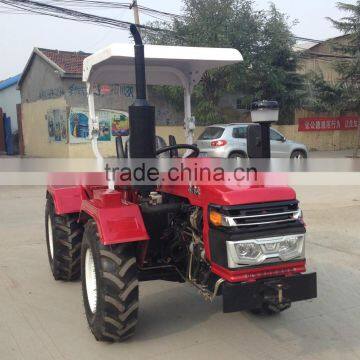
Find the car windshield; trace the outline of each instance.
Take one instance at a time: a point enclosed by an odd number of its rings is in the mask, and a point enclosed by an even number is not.
[[[206,129],[199,138],[199,140],[215,140],[221,138],[223,134],[225,129],[220,127],[210,127]]]

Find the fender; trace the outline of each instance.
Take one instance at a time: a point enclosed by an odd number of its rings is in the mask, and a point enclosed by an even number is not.
[[[62,215],[75,213],[79,213],[81,209],[81,205],[84,200],[88,199],[85,189],[81,186],[70,186],[66,187],[54,186],[47,186],[47,199],[50,195],[54,202],[55,207],[55,211],[57,215]]]
[[[90,217],[95,220],[98,228],[100,240],[103,245],[110,245],[127,243],[148,241],[150,239],[145,226],[139,206],[123,199],[123,193],[118,191],[111,191],[106,189],[94,190],[94,198],[90,200],[83,200],[81,205],[80,218],[80,222]]]

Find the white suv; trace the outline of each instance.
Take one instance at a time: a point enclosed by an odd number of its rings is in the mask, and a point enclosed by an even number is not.
[[[196,142],[201,152],[201,157],[232,158],[247,158],[247,129],[250,124],[230,124],[228,125],[214,125],[206,128],[205,130]],[[273,158],[292,158],[303,159],[308,157],[308,152],[307,147],[303,144],[297,143],[286,139],[281,133],[276,130],[271,128],[270,130],[271,148],[271,154]]]

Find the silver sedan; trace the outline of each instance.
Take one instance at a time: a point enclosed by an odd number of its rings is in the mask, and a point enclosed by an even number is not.
[[[230,158],[247,158],[247,129],[250,124],[230,124],[228,125],[215,125],[207,127],[196,142],[201,152],[201,157]],[[282,134],[271,127],[270,131],[271,147],[271,154],[273,158],[292,158],[303,159],[308,157],[308,151],[306,145],[286,139]]]

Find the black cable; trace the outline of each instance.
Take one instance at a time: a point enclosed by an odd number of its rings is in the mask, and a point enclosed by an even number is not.
[[[184,16],[167,12],[162,11],[158,10],[157,10],[143,6],[138,5],[139,10],[148,12],[153,13],[155,13],[159,15],[163,15],[168,17],[177,18],[184,18]]]
[[[93,14],[85,13],[53,5],[63,3],[71,6],[80,7],[105,8],[112,9],[116,8],[123,9],[131,9],[131,3],[120,3],[112,1],[86,0],[47,0],[47,2],[41,2],[26,0],[0,0],[0,3],[7,5],[5,13],[10,13],[9,6],[16,9],[14,13],[19,14],[26,12],[30,12],[39,15],[46,15],[68,20],[81,21],[107,27],[112,27],[128,29],[132,23],[111,18],[99,16]],[[143,6],[138,6],[139,10],[148,15],[158,20],[163,21],[163,19],[153,14],[155,14],[162,16],[181,19],[185,17],[184,16],[158,10]],[[153,32],[166,32],[181,40],[186,40],[183,36],[179,36],[175,32],[168,29],[142,25],[137,26],[141,28]],[[326,42],[328,40],[318,40],[304,37],[294,36],[295,40],[311,42],[315,44],[321,44]],[[304,53],[309,49],[303,49]]]
[[[69,20],[87,22],[94,23],[100,25],[128,29],[132,23],[115,19],[82,12],[77,11],[70,9],[57,6],[46,3],[28,0],[0,0],[0,4],[1,3],[21,11],[26,11],[38,14],[56,17]],[[138,27],[151,31],[165,31],[167,30],[152,27],[144,25],[139,25]]]

